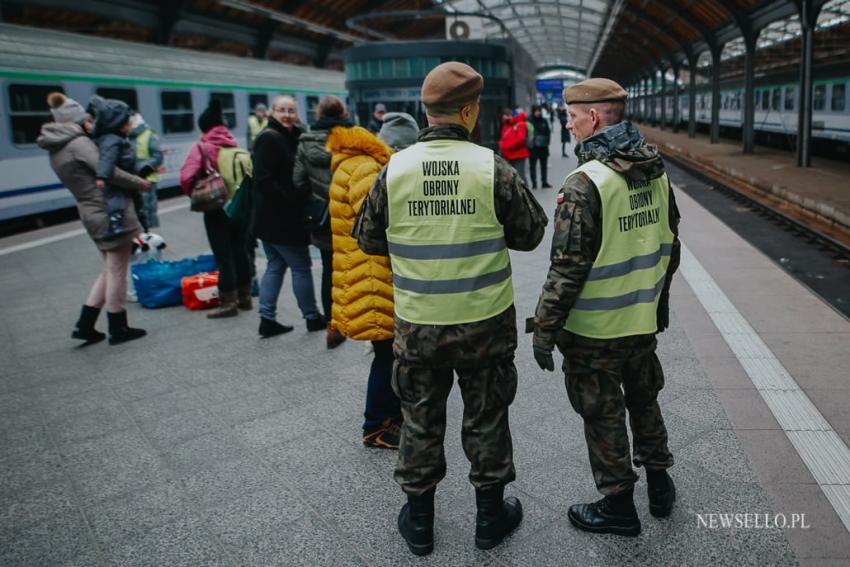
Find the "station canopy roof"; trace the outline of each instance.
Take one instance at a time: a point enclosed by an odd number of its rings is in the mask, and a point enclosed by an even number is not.
[[[609,0],[446,0],[438,3],[448,12],[474,12],[485,13],[501,20],[507,30],[528,52],[535,60],[539,67],[560,67],[583,70],[589,66],[612,12],[613,1]],[[484,25],[488,35],[498,36],[502,34],[501,25],[489,19]]]

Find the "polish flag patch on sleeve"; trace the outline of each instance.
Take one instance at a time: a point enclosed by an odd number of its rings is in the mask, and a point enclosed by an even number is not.
[[[557,196],[557,204],[560,205],[565,201],[565,196],[563,192],[559,192]]]

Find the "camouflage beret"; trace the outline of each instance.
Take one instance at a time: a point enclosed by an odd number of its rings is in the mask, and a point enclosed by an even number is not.
[[[428,73],[424,80],[421,91],[421,101],[427,106],[445,108],[460,107],[476,100],[479,96],[483,88],[483,77],[468,65],[458,62],[446,62],[437,66]]]
[[[592,78],[580,82],[565,89],[564,92],[564,99],[567,104],[578,103],[591,103],[602,102],[625,101],[628,95],[625,89],[617,83],[609,79],[599,78]]]

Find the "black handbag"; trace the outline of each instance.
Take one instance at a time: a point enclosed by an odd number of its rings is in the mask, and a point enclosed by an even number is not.
[[[327,201],[312,193],[303,207],[301,218],[302,224],[307,231],[314,232],[324,228],[329,223],[329,209]]]

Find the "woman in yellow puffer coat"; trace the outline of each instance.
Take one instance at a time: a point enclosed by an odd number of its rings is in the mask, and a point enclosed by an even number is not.
[[[393,357],[392,348],[394,325],[393,289],[389,257],[367,255],[361,251],[351,233],[358,212],[382,167],[387,163],[393,150],[380,139],[364,128],[336,126],[329,132],[326,147],[331,155],[332,180],[329,191],[333,257],[332,324],[340,332],[354,340],[371,340],[375,353],[368,380],[363,438],[364,447],[398,448],[401,414],[399,402],[391,387]],[[414,143],[418,128],[412,117],[395,113],[386,114],[380,136],[398,148]]]

